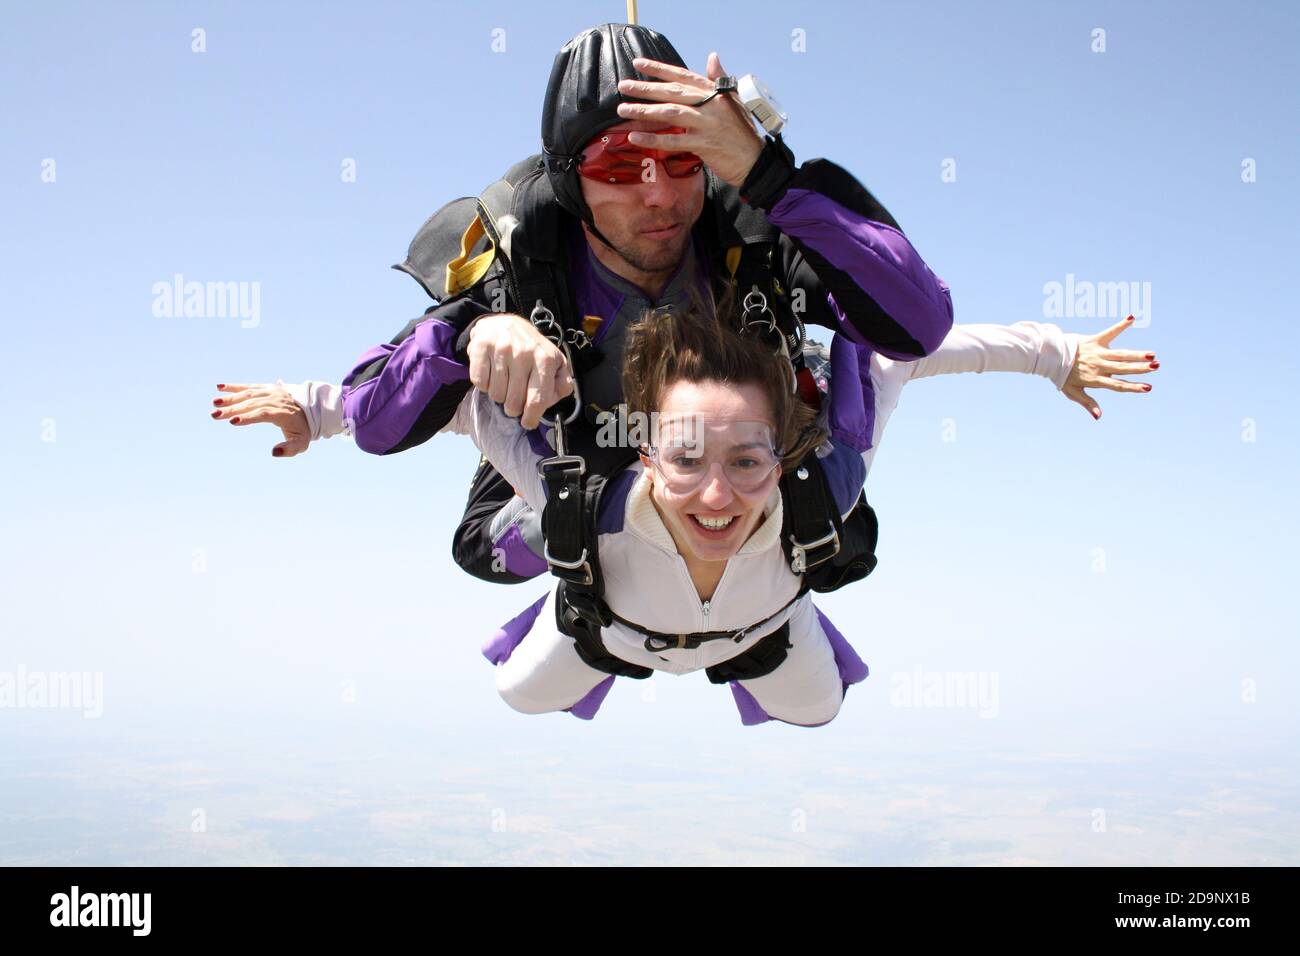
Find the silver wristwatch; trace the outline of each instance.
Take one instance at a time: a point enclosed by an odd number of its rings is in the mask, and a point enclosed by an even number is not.
[[[747,74],[741,77],[725,76],[716,79],[713,92],[694,106],[702,105],[722,93],[735,93],[746,109],[767,133],[774,135],[781,131],[788,118],[768,87],[752,74]]]

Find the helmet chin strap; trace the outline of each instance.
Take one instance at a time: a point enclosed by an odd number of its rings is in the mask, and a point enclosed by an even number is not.
[[[600,231],[594,224],[594,216],[592,218],[588,209],[587,216],[582,219],[584,223],[590,231],[593,234],[612,251],[617,254],[621,255],[613,245]]]
[[[594,215],[585,200],[580,194],[580,187],[579,185],[578,209],[572,209],[569,205],[562,202],[557,197],[557,201],[565,211],[575,215],[591,234],[595,235],[603,244],[613,252],[618,253],[618,251],[613,245],[599,230],[594,221]]]

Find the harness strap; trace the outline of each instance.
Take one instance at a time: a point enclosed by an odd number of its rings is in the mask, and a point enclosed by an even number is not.
[[[736,282],[737,296],[742,303],[756,291],[762,295],[764,308],[775,327],[774,331],[785,340],[785,350],[797,373],[803,366],[802,353],[806,335],[802,322],[792,309],[775,273],[772,260],[775,252],[775,243],[760,242],[744,245],[736,262],[728,253],[728,267]]]
[[[735,630],[725,631],[697,632],[686,634],[673,634],[651,630],[629,620],[606,608],[612,619],[646,636],[644,646],[647,651],[654,652],[670,649],[694,649],[705,643],[716,640],[729,639],[737,643],[743,640],[749,633],[762,627],[781,615],[810,590],[805,584],[799,589],[798,593],[776,611],[759,621]]]
[[[585,533],[586,519],[583,506],[583,477],[586,462],[579,456],[561,455],[546,459],[538,464],[539,473],[547,489],[548,499],[542,515],[542,527],[544,542],[544,556],[553,573],[565,581],[582,586],[592,586],[596,581],[595,556],[589,548]]]
[[[785,509],[782,532],[782,543],[793,573],[802,575],[835,557],[840,551],[841,518],[814,450],[810,450],[794,471],[781,477]]]
[[[792,645],[789,639],[790,626],[788,621],[744,652],[705,669],[709,681],[714,684],[722,684],[734,681],[752,680],[772,673],[783,663]]]
[[[605,646],[600,634],[600,625],[581,611],[582,600],[575,601],[574,589],[568,582],[562,581],[558,586],[555,604],[558,629],[573,638],[575,651],[584,662],[595,669],[618,676],[644,680],[653,674],[653,669],[625,661],[611,654]]]

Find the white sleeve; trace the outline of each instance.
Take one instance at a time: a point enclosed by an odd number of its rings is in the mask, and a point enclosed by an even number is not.
[[[545,507],[546,497],[543,483],[537,472],[537,463],[543,458],[533,448],[518,419],[507,416],[501,405],[492,401],[486,392],[472,387],[463,398],[442,432],[468,435],[479,450],[524,500],[540,514]]]
[[[903,363],[907,377],[913,379],[936,375],[968,372],[1003,371],[1037,375],[1050,379],[1058,390],[1063,387],[1074,365],[1080,335],[1064,332],[1054,324],[1023,321],[1010,325],[988,324],[955,324],[936,351],[914,362]]]
[[[348,432],[344,420],[342,394],[342,386],[330,383],[311,381],[293,384],[287,384],[277,379],[277,385],[285,389],[304,412],[309,423],[312,441]]]

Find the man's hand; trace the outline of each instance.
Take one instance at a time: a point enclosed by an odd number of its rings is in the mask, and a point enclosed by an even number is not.
[[[641,73],[660,78],[663,83],[624,79],[619,84],[620,93],[638,98],[659,101],[653,104],[622,103],[618,107],[618,115],[626,120],[650,120],[685,128],[688,132],[677,134],[629,133],[629,142],[641,147],[695,153],[723,181],[737,188],[743,185],[763,149],[764,141],[757,131],[753,119],[734,93],[720,94],[698,108],[693,106],[714,91],[714,80],[726,74],[715,51],[709,57],[706,76],[664,62],[635,58],[634,65]]]
[[[487,392],[491,400],[503,404],[507,415],[518,418],[525,429],[537,428],[544,410],[573,392],[573,381],[563,353],[523,316],[512,314],[490,314],[477,319],[471,331],[468,349],[470,381],[475,387]]]
[[[292,457],[306,450],[311,443],[311,433],[306,414],[285,389],[269,384],[246,385],[236,384],[218,384],[217,389],[230,395],[215,398],[213,404],[219,408],[210,415],[215,419],[228,420],[236,426],[265,422],[280,426],[285,440],[272,447],[272,455],[276,457]]]
[[[1146,393],[1152,389],[1150,385],[1113,378],[1117,375],[1142,374],[1151,372],[1159,367],[1154,354],[1140,351],[1109,349],[1111,341],[1131,325],[1134,317],[1130,316],[1099,334],[1081,338],[1074,365],[1066,382],[1061,391],[1071,400],[1083,406],[1096,420],[1101,417],[1101,409],[1083,389],[1087,387],[1101,387],[1124,392]]]

